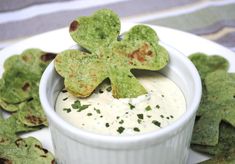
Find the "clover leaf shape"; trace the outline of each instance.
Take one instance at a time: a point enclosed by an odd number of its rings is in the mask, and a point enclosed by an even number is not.
[[[131,72],[132,69],[155,70],[161,69],[169,62],[168,52],[163,47],[158,44],[159,40],[155,31],[146,25],[137,25],[131,28],[129,32],[126,32],[122,39],[118,39],[119,37],[121,25],[119,18],[113,11],[106,9],[95,12],[91,17],[79,17],[71,23],[69,28],[70,34],[74,41],[85,50],[74,49],[66,50],[58,54],[55,60],[55,69],[64,79],[65,88],[74,95],[78,97],[88,97],[95,89],[98,85],[102,83],[105,79],[109,79],[111,83],[113,97],[118,98],[133,98],[147,93],[144,87],[143,87]]]
[[[229,66],[229,62],[224,57],[217,55],[213,55],[209,56],[206,54],[200,53],[196,53],[189,56],[189,57],[196,67],[201,77],[203,88],[203,93],[201,103],[199,108],[197,112],[197,116],[199,117],[195,123],[194,128],[192,139],[193,144],[203,145],[214,146],[218,144],[220,135],[219,134],[219,127],[223,121],[235,127],[235,109],[234,111],[235,103],[235,73],[228,73]]]
[[[205,101],[201,104],[199,109],[200,113],[200,119],[195,123],[193,136],[192,137],[192,144],[200,144],[205,145],[214,146],[218,144],[219,138],[219,127],[222,121],[224,121],[235,127],[235,89],[235,73],[229,73],[224,70],[216,70],[206,76],[205,80],[205,84],[207,92]]]

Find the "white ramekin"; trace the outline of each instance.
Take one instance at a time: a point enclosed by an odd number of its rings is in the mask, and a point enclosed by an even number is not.
[[[175,82],[181,89],[185,97],[187,106],[187,112],[172,124],[157,131],[133,136],[112,136],[100,135],[84,131],[71,125],[60,117],[55,111],[55,103],[58,94],[61,90],[63,86],[63,80],[56,72],[54,68],[54,61],[49,65],[45,71],[41,79],[39,91],[40,96],[40,100],[48,119],[57,163],[66,164],[73,164],[77,163],[82,164],[185,164],[188,160],[190,141],[195,117],[198,106],[200,102],[201,94],[201,83],[199,75],[196,69],[189,59],[178,51],[171,47],[163,44],[170,54],[170,63],[162,70],[160,72]]]

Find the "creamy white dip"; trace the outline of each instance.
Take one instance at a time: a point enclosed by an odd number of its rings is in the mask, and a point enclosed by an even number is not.
[[[56,108],[57,113],[65,120],[75,126],[84,130],[99,134],[114,135],[132,135],[154,131],[164,127],[176,121],[186,110],[186,104],[185,99],[181,91],[174,82],[159,73],[151,72],[137,78],[148,92],[146,95],[142,95],[136,98],[116,99],[112,97],[111,87],[108,82],[104,83],[96,89],[94,93],[90,97],[83,99],[79,99],[71,95],[64,89],[61,91],[57,99]]]

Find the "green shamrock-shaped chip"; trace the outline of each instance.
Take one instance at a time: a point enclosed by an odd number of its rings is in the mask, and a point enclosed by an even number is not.
[[[219,126],[221,121],[225,121],[235,127],[235,73],[229,73],[223,70],[217,70],[207,75],[205,79],[205,84],[207,92],[205,101],[201,105],[199,109],[200,113],[200,119],[195,123],[193,136],[192,139],[192,143],[197,144],[208,145],[213,146],[217,144],[219,139]]]
[[[27,164],[34,163],[38,163],[49,164],[54,163],[54,158],[52,154],[47,150],[43,148],[40,142],[36,139],[32,137],[24,138],[24,139],[17,136],[17,134],[24,132],[39,130],[39,127],[31,127],[27,126],[20,121],[19,118],[19,113],[14,113],[16,114],[12,114],[9,118],[5,119],[1,118],[0,121],[0,163],[14,163],[18,164],[27,163]]]
[[[145,89],[139,82],[131,72],[132,69],[157,70],[162,69],[168,62],[168,52],[163,47],[158,44],[158,37],[154,30],[147,26],[143,25],[137,25],[130,29],[130,31],[126,32],[121,41],[118,40],[120,29],[120,21],[117,15],[113,11],[104,9],[98,11],[89,17],[80,17],[73,21],[70,26],[70,33],[75,42],[88,51],[74,50],[66,50],[57,55],[55,62],[56,71],[64,78],[65,87],[69,92],[78,97],[87,97],[94,91],[96,87],[106,79],[110,79],[111,83],[113,96],[116,98],[132,98],[146,93]]]
[[[192,62],[193,62],[197,69],[199,73],[202,80],[204,80],[207,75],[208,74],[215,71],[216,70],[223,70],[227,71],[229,66],[229,64],[227,60],[223,57],[218,55],[207,56],[209,55],[202,53],[195,53],[189,56],[189,57]]]
[[[41,76],[43,72],[47,66],[57,54],[42,51],[38,49],[27,49],[20,55],[14,55],[8,58],[4,63],[4,72],[0,80],[0,108],[5,110],[9,112],[19,112],[18,116],[20,121],[26,125],[30,126],[34,126],[47,125],[47,121],[42,109],[39,99],[38,88],[39,90],[39,83]]]
[[[10,163],[19,164],[33,164],[37,163],[44,164],[54,164],[55,160],[52,154],[47,150],[43,148],[41,144],[36,138],[32,137],[24,138],[19,138],[15,137],[17,138],[12,139],[5,145],[0,143],[0,162],[4,164],[12,164]]]
[[[213,55],[209,56],[207,54],[201,53],[195,53],[191,55],[190,54],[189,58],[193,63],[197,69],[200,75],[200,76],[202,83],[202,90],[203,94],[202,95],[201,104],[204,103],[204,102],[206,98],[206,92],[207,92],[205,84],[205,79],[208,74],[217,70],[223,70],[227,71],[229,66],[229,64],[227,60],[221,56],[217,55]],[[199,110],[197,113],[198,117],[199,116],[201,111]]]
[[[201,53],[196,53],[189,56],[191,60],[197,68],[201,77],[203,86],[203,94],[201,103],[198,111],[196,116],[200,117],[195,124],[194,131],[192,139],[192,143],[195,144],[214,146],[218,143],[219,139],[219,126],[221,121],[225,121],[229,123],[235,127],[235,107],[235,73],[227,73],[229,65],[228,61],[224,58],[220,56],[216,55],[209,56],[205,54]]]
[[[197,144],[192,144],[191,147],[192,149],[200,152],[205,153],[212,155],[217,155],[227,153],[231,150],[235,148],[235,128],[227,123],[222,121],[219,128],[219,139],[217,144],[213,146]]]
[[[38,95],[38,88],[40,79],[43,72],[47,66],[55,56],[56,54],[44,52],[38,49],[27,49],[20,55],[14,55],[8,58],[4,63],[4,72],[1,79],[0,80],[0,97],[1,101],[5,102],[5,104],[13,104],[15,105],[28,100],[35,96],[36,95]]]

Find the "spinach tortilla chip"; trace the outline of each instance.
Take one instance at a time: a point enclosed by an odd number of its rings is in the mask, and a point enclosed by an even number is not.
[[[207,91],[206,101],[203,102],[199,108],[200,112],[200,116],[199,120],[195,124],[192,139],[192,143],[195,144],[214,146],[218,144],[219,136],[219,126],[222,120],[235,127],[235,73],[228,73],[223,70],[217,70],[207,75],[205,79],[205,83]]]
[[[70,28],[69,31],[71,36],[75,42],[76,42],[82,47],[86,49],[91,52],[97,52],[101,47],[105,48],[109,46],[113,41],[117,40],[117,38],[120,32],[121,24],[118,15],[112,11],[107,9],[103,9],[95,12],[92,16],[88,17],[89,16],[83,16],[79,17],[70,24]]]
[[[195,53],[191,55],[190,54],[189,58],[193,63],[197,69],[199,73],[202,80],[204,80],[207,75],[208,74],[215,71],[216,70],[223,70],[227,71],[229,67],[229,63],[228,62],[224,57],[217,55],[212,55],[210,56],[206,54],[202,53]]]
[[[37,140],[35,138],[31,137],[24,139],[18,137],[17,134],[24,132],[39,130],[39,127],[31,127],[27,126],[20,121],[19,118],[19,114],[18,112],[5,119],[1,118],[0,123],[0,163],[12,163],[21,164],[28,163],[26,164],[33,163],[40,163],[51,164],[54,160],[52,154],[42,147],[41,143]]]
[[[0,136],[6,135],[7,134],[11,134],[9,135],[13,136],[20,133],[25,132],[34,131],[40,129],[40,127],[31,127],[24,124],[19,120],[19,115],[20,114],[17,113],[13,114],[9,117],[6,119],[2,119],[0,122]]]
[[[213,146],[202,145],[198,144],[191,144],[191,147],[192,149],[200,152],[205,153],[212,155],[217,155],[226,153],[230,151],[230,150],[235,148],[235,128],[227,123],[223,122],[220,124],[219,133],[219,140],[217,144]]]
[[[3,115],[1,109],[0,112],[0,122],[3,118]]]
[[[202,104],[205,100],[206,96],[206,88],[204,80],[208,74],[217,70],[223,70],[227,71],[229,67],[229,63],[228,62],[224,57],[217,55],[212,55],[210,56],[206,54],[202,53],[195,53],[191,55],[190,54],[189,58],[193,63],[197,69],[199,73],[202,83],[202,97],[201,102]],[[201,111],[199,110],[197,113],[198,117],[199,116]]]
[[[41,105],[39,100],[40,99],[35,97],[35,98],[22,104],[19,111],[18,112],[19,120],[24,124],[31,127],[35,126],[44,125],[48,125],[46,117],[41,107]]]
[[[50,164],[55,163],[55,161],[53,155],[47,150],[43,148],[41,144],[37,139],[32,137],[24,138],[19,138],[15,137],[17,138],[13,138],[6,144],[1,144],[0,142],[0,163],[6,163],[23,164],[27,163],[28,164],[33,164],[37,163],[44,164]]]
[[[7,110],[5,111],[13,112],[18,111],[23,102],[18,103],[14,104],[8,103],[0,99],[0,106],[1,108]]]
[[[39,88],[39,82],[42,74],[45,69],[50,62],[55,56],[56,54],[52,53],[44,52],[38,49],[29,49],[24,51],[21,55],[14,55],[8,58],[4,63],[4,72],[0,81],[0,107],[5,110],[9,112],[17,112],[19,120],[25,125],[32,127],[44,125],[47,125],[47,121],[42,109],[41,105],[39,101],[39,96],[38,92]]]
[[[9,105],[1,105],[2,104],[11,104],[15,105],[28,100],[32,98],[34,96],[38,94],[38,87],[41,76],[46,67],[55,56],[56,54],[40,51],[42,50],[36,49],[29,49],[24,51],[21,55],[14,55],[8,58],[4,63],[4,72],[2,76],[2,78],[0,82],[0,98],[2,103],[0,104],[5,110],[8,110]],[[12,109],[9,110],[12,111]]]
[[[158,70],[164,67],[168,62],[168,52],[163,47],[158,44],[158,37],[154,30],[147,26],[143,25],[139,25],[135,26],[125,33],[122,40],[118,41],[120,29],[120,21],[117,15],[113,11],[104,9],[96,12],[91,17],[79,17],[70,24],[70,33],[75,42],[90,52],[88,52],[77,50],[66,50],[57,55],[55,62],[56,71],[64,78],[65,87],[69,92],[78,97],[87,97],[94,91],[96,87],[106,79],[109,78],[111,82],[113,96],[117,98],[132,98],[146,93],[145,89],[139,82],[131,72],[132,69]]]
[[[29,127],[25,125],[20,121],[19,120],[17,114],[13,114],[8,118],[6,119],[2,119],[0,123],[0,150],[3,145],[7,145],[11,143],[12,141],[13,140],[18,138],[17,135],[17,134],[25,132],[34,131],[39,129],[39,127]],[[1,150],[0,152],[0,157],[1,155]]]

